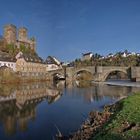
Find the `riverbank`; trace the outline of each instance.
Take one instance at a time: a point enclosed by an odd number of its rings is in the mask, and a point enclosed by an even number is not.
[[[112,105],[106,106],[105,105],[103,112],[90,112],[89,115],[88,119],[82,124],[80,129],[75,133],[71,135],[67,138],[63,138],[63,139],[76,140],[120,140],[139,140],[140,138],[140,93],[137,93],[119,101]]]
[[[137,94],[134,94],[125,99],[122,100],[115,104],[115,110],[111,116],[109,120],[103,127],[100,132],[99,132],[95,135],[93,135],[92,140],[128,140],[136,140],[140,139],[140,93],[135,93]]]
[[[102,84],[114,86],[119,86],[132,87],[140,87],[140,82],[133,82],[129,80],[107,80],[109,81],[102,82],[98,82],[92,81],[92,84]]]
[[[112,81],[107,81],[102,83],[105,84],[115,86],[120,86],[133,87],[140,87],[140,82],[133,82],[129,80],[110,80]]]

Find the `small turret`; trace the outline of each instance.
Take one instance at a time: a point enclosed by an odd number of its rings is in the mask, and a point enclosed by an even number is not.
[[[36,40],[33,36],[30,40],[30,44],[31,50],[36,51]]]

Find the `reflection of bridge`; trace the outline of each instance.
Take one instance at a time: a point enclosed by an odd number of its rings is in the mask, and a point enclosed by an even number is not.
[[[52,77],[57,74],[61,75],[65,77],[67,78],[65,79],[72,81],[73,79],[74,81],[76,77],[79,72],[88,72],[92,75],[92,79],[95,81],[105,81],[109,74],[115,71],[122,72],[126,74],[129,78],[134,80],[136,81],[140,81],[140,67],[129,67],[113,66],[96,66],[98,67],[92,66],[86,66],[88,67],[84,66],[86,67],[68,67],[64,69],[52,71],[49,72],[49,76]]]

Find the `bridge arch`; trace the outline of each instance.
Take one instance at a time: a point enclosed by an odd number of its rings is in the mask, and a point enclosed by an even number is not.
[[[49,76],[51,76],[53,80],[64,79],[65,77],[64,78],[64,73],[58,72],[53,72],[55,73],[51,73],[51,75]]]
[[[90,75],[90,79],[93,79],[93,72],[89,71],[91,70],[85,69],[78,69],[80,70],[76,70],[73,74],[73,78],[75,79],[79,76],[81,75],[79,74],[85,74]]]
[[[113,70],[109,70],[108,72],[102,73],[102,81],[106,81],[110,74],[114,72],[120,72],[125,74],[125,76],[126,74],[128,78],[129,77],[128,74],[127,70],[123,69],[125,70],[115,69]]]

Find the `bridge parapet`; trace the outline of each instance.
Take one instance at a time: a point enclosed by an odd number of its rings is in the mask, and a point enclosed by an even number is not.
[[[81,67],[68,67],[65,69],[69,72],[70,71],[76,72],[81,71],[88,71],[92,73],[95,73],[95,66],[83,66]]]
[[[101,73],[107,71],[123,71],[128,69],[130,67],[126,67],[114,66],[97,66],[97,73]]]

